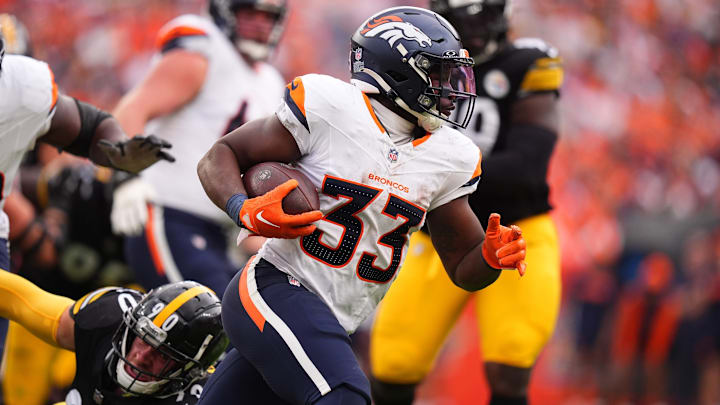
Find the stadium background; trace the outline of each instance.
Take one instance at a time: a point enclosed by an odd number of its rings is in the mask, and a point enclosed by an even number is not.
[[[553,201],[562,244],[564,292],[562,309],[557,331],[541,359],[530,389],[536,403],[593,404],[594,398],[631,399],[634,404],[664,400],[680,403],[720,403],[720,190],[720,3],[714,0],[535,0],[516,1],[512,20],[513,36],[539,36],[558,48],[565,63],[566,75],[562,95],[562,132],[550,171]],[[179,13],[204,11],[203,0],[66,0],[0,0],[0,12],[15,13],[30,31],[35,57],[50,63],[61,90],[111,110],[121,95],[142,77],[151,59],[157,29]],[[287,79],[314,71],[346,79],[349,34],[372,12],[398,4],[424,6],[424,1],[289,0],[291,9],[287,29],[274,62]],[[469,311],[451,336],[436,370],[421,389],[424,404],[482,403],[486,393],[477,382],[482,376],[474,326]]]

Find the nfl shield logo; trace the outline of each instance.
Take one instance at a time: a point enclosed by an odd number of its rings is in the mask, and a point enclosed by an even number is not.
[[[389,152],[387,157],[390,162],[393,163],[397,162],[399,154],[398,150],[391,148]]]
[[[355,49],[354,56],[355,60],[358,61],[362,60],[362,57],[363,49],[359,47]]]

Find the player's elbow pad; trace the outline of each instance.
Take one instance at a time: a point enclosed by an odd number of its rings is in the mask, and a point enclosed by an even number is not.
[[[63,148],[63,150],[78,156],[89,157],[91,147],[93,138],[98,127],[105,119],[113,117],[112,115],[91,105],[78,100],[74,99],[79,112],[81,123],[80,131],[78,135],[72,143]]]
[[[57,346],[56,336],[62,314],[73,303],[71,299],[46,292],[27,280],[17,275],[4,270],[0,270],[0,317],[5,318],[18,323],[38,337],[48,343]]]

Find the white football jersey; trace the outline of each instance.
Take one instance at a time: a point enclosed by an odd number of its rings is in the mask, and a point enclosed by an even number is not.
[[[327,303],[345,329],[350,333],[372,312],[393,281],[406,253],[410,234],[422,227],[427,212],[475,190],[480,173],[480,151],[468,138],[451,128],[445,127],[412,142],[399,145],[393,143],[372,110],[367,96],[354,86],[331,77],[320,75],[306,75],[296,79],[287,86],[284,102],[275,114],[295,139],[303,157],[295,165],[319,188],[320,208],[326,217],[316,223],[318,229],[311,235],[295,239],[269,239],[258,255],[299,280],[304,286],[318,295]]]
[[[244,122],[273,113],[282,94],[285,82],[275,68],[265,63],[258,63],[253,66],[246,63],[229,40],[209,18],[193,15],[183,15],[172,20],[160,31],[157,43],[162,53],[179,48],[203,54],[210,61],[204,84],[195,98],[175,112],[149,121],[145,129],[145,134],[154,134],[173,143],[171,152],[177,159],[175,163],[161,161],[144,171],[141,176],[156,188],[157,194],[156,203],[185,211],[219,222],[232,223],[226,214],[215,206],[205,194],[196,172],[198,162],[218,139]]]
[[[4,206],[4,198],[10,193],[14,178],[25,153],[34,147],[37,139],[49,130],[58,96],[58,91],[52,71],[46,63],[28,57],[16,55],[6,55],[3,59],[0,68],[0,238],[8,238],[9,222],[5,213],[1,211]]]

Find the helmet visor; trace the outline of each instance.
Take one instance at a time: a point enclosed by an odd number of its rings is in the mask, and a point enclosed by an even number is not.
[[[428,113],[438,117],[454,125],[465,128],[470,120],[476,95],[474,73],[472,68],[473,62],[464,49],[462,57],[452,55],[441,57],[429,54],[420,54],[417,59],[421,69],[426,74],[428,85],[418,101],[421,107]]]

